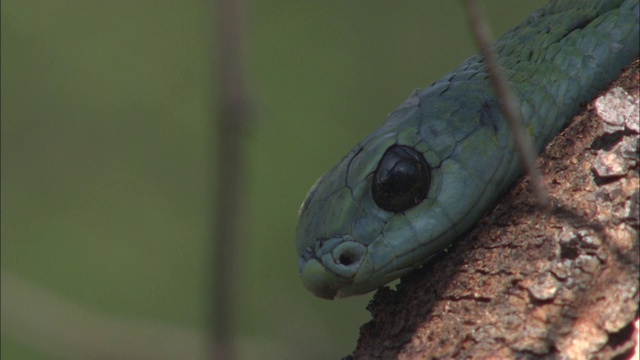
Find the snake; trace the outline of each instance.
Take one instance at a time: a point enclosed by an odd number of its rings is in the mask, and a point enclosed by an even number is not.
[[[312,186],[300,208],[295,236],[299,274],[304,286],[319,298],[332,299],[365,294],[405,275],[438,256],[457,239],[472,229],[523,173],[514,138],[501,110],[501,105],[491,85],[481,54],[476,54],[429,87],[414,91],[380,126],[356,145]],[[537,154],[568,124],[584,103],[591,100],[639,55],[639,5],[637,0],[552,0],[499,38],[493,45],[499,59],[502,72],[512,90],[522,116],[524,128]]]

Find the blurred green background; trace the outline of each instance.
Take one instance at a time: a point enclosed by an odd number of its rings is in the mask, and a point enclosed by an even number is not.
[[[124,355],[146,346],[173,359],[200,355],[211,312],[208,274],[211,270],[212,192],[215,170],[214,154],[216,101],[214,6],[206,1],[98,0],[53,1],[6,0],[1,3],[1,160],[2,359],[52,359],[79,358],[120,349]],[[303,288],[298,278],[294,239],[297,210],[312,182],[379,124],[417,87],[429,85],[476,51],[459,1],[273,1],[248,1],[248,83],[258,108],[250,137],[247,188],[242,203],[243,242],[238,245],[242,256],[233,275],[238,286],[237,341],[242,359],[308,358],[313,359],[339,358],[354,350],[360,326],[371,318],[364,308],[372,295],[331,302],[315,298]],[[496,35],[521,21],[545,1],[492,1],[485,4]]]

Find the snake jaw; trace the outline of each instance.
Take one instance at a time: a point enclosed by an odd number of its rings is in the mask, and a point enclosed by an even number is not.
[[[346,278],[336,274],[330,270],[324,265],[322,260],[313,258],[301,264],[300,276],[305,287],[315,295],[321,298],[332,300],[337,297],[343,297],[339,295],[343,287],[349,284],[353,281],[351,278]]]

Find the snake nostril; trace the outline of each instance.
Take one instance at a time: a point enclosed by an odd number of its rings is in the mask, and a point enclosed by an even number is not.
[[[360,254],[352,251],[347,250],[339,256],[338,260],[339,264],[344,266],[348,266],[359,261]]]
[[[366,247],[361,244],[354,241],[347,241],[336,246],[330,254],[325,254],[323,257],[323,262],[325,266],[335,273],[343,277],[350,277],[355,276],[361,266],[365,261],[367,254]]]

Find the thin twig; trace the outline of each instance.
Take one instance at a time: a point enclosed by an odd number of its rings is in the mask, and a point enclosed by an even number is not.
[[[502,105],[502,111],[511,127],[519,154],[533,186],[534,192],[538,200],[538,205],[543,208],[547,206],[549,202],[548,195],[542,176],[535,164],[535,159],[536,155],[530,137],[527,136],[523,125],[522,114],[518,106],[513,92],[503,75],[498,61],[498,57],[492,45],[493,41],[483,8],[476,0],[464,0],[465,7],[467,11],[475,39],[483,55],[490,80]]]
[[[215,9],[216,16],[217,52],[218,57],[217,68],[219,84],[218,135],[215,172],[217,179],[216,195],[214,245],[213,293],[214,309],[212,327],[214,338],[214,348],[213,359],[234,359],[236,352],[233,345],[234,341],[235,288],[238,272],[238,250],[241,239],[239,235],[240,215],[240,206],[242,202],[244,172],[245,168],[244,143],[249,116],[249,98],[244,77],[243,39],[245,30],[244,7],[242,0],[219,0]]]

